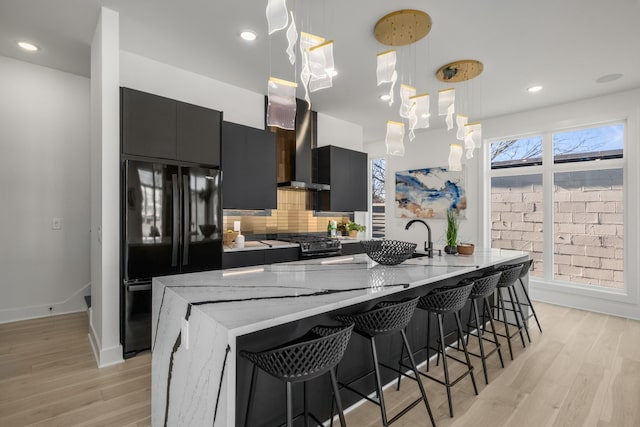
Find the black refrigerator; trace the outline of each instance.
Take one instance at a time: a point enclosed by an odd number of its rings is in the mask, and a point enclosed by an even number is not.
[[[151,324],[152,278],[157,276],[220,269],[222,257],[222,234],[221,173],[218,169],[175,163],[166,163],[128,159],[122,161],[122,218],[121,271],[122,281],[121,304],[121,340],[125,359],[147,349],[151,347]]]

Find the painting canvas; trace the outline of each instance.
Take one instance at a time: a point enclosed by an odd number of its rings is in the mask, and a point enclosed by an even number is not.
[[[457,209],[460,218],[465,218],[466,204],[466,199],[464,177],[464,171],[449,171],[444,168],[437,167],[396,172],[396,217],[405,218],[446,218],[447,209]]]

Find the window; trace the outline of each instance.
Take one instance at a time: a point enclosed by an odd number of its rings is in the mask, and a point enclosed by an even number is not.
[[[372,173],[371,179],[372,185],[372,220],[371,229],[373,238],[385,238],[385,181],[386,163],[384,158],[372,159],[372,165],[371,169]]]
[[[528,251],[534,262],[531,275],[556,284],[566,283],[601,288],[624,289],[624,161],[623,157],[624,135],[624,123],[541,134],[525,138],[496,141],[491,144],[491,247]]]

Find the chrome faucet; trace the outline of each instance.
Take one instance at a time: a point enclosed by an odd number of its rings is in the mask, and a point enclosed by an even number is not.
[[[428,257],[433,258],[434,252],[432,240],[432,234],[430,226],[424,221],[419,219],[413,219],[406,224],[405,230],[407,230],[415,223],[422,223],[427,228],[428,232],[428,240],[424,244],[424,249]]]

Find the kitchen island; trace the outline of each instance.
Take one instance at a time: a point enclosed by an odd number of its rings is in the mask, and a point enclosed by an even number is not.
[[[240,349],[260,350],[271,347],[302,335],[313,325],[330,322],[334,314],[368,309],[382,298],[393,299],[426,294],[430,289],[455,283],[460,279],[496,265],[527,260],[526,252],[492,249],[477,249],[472,256],[444,256],[413,258],[397,266],[377,265],[364,254],[164,277],[153,278],[152,385],[152,425],[200,425],[233,426],[244,420],[245,397],[247,392],[248,363],[237,356]],[[267,405],[274,417],[284,405],[277,406],[269,395]],[[424,331],[424,322],[418,319],[414,335],[414,339]],[[362,359],[357,356],[346,362],[346,367]],[[347,353],[356,353],[365,349],[352,349],[351,343]],[[258,389],[258,400],[265,394]],[[354,400],[347,398],[347,405]],[[330,393],[326,398],[330,403]]]

